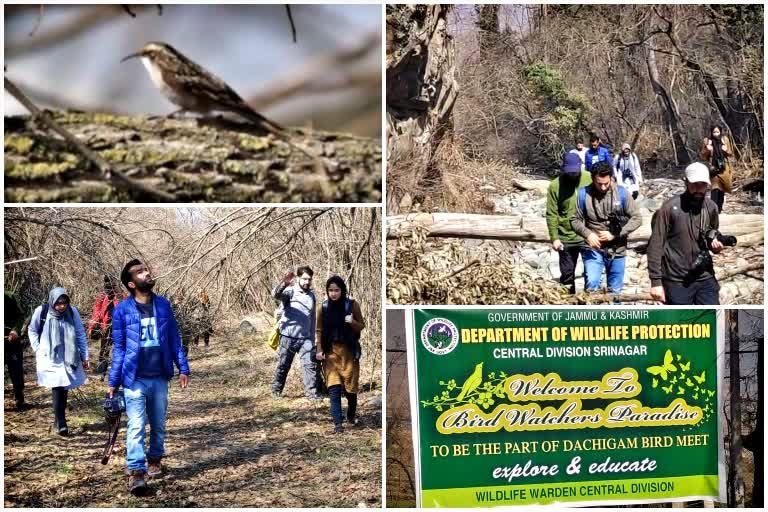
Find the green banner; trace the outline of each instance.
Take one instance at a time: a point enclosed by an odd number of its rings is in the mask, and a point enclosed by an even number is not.
[[[562,503],[595,504],[657,502],[719,497],[722,488],[721,443],[718,434],[718,347],[720,341],[715,310],[598,310],[414,309],[411,327],[412,387],[418,475],[422,507],[481,507]]]

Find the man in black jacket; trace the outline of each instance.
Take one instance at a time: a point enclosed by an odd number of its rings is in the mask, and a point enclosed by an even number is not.
[[[706,195],[710,184],[708,167],[698,161],[689,165],[685,171],[686,192],[665,202],[654,215],[652,221],[652,231],[647,250],[649,275],[651,282],[651,295],[655,300],[674,305],[719,305],[719,288],[711,262],[702,251],[718,253],[724,248],[720,240],[712,240],[707,247],[703,247],[704,238],[708,232],[719,228],[718,206]]]

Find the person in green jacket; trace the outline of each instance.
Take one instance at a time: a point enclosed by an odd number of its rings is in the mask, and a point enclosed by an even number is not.
[[[567,152],[564,156],[560,175],[550,183],[547,196],[546,218],[549,235],[553,249],[557,251],[559,256],[560,278],[560,284],[569,287],[569,293],[575,293],[575,271],[579,255],[584,245],[584,239],[574,231],[571,225],[571,220],[575,212],[577,190],[582,187],[591,184],[591,174],[582,170],[582,164],[578,154]]]

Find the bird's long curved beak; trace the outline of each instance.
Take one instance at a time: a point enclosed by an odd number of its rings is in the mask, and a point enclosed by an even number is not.
[[[142,57],[142,52],[138,52],[127,56],[120,60],[121,63],[133,58]]]

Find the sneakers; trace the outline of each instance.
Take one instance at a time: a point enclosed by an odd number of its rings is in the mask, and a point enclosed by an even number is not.
[[[147,477],[157,477],[163,474],[163,470],[160,459],[154,460],[148,460],[148,464]]]
[[[131,470],[129,473],[127,486],[130,493],[136,496],[142,496],[146,494],[148,490],[148,487],[145,480],[146,476],[144,471],[140,470]]]
[[[334,429],[334,434],[341,434],[344,432],[344,428],[342,424],[335,424]]]

